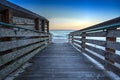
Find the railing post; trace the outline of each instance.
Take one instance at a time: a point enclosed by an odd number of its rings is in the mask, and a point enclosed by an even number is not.
[[[74,41],[74,34],[72,34],[71,37],[71,42],[73,45]]]
[[[41,25],[41,29],[44,33],[45,31],[45,22],[46,21],[42,20]]]
[[[52,34],[49,34],[49,39],[48,43],[51,43],[52,41]]]
[[[70,33],[69,38],[70,43],[72,43],[72,38]]]
[[[112,29],[108,29],[106,30],[107,34],[106,34],[106,46],[105,50],[106,50],[105,56],[105,60],[113,64],[114,64],[114,60],[110,59],[109,56],[112,56],[110,55],[115,54],[115,50],[110,48],[107,48],[108,42],[109,41],[116,42],[116,37],[108,37],[107,35],[108,35],[110,30],[115,30],[116,28]],[[105,65],[105,69],[110,70],[109,66],[106,62]]]
[[[35,21],[35,29],[38,30],[39,30],[39,18],[36,18]]]
[[[68,42],[70,43],[71,40],[70,35],[69,33],[68,35]]]
[[[47,32],[49,32],[49,22],[47,22]]]
[[[13,18],[12,13],[10,9],[5,9],[7,10],[3,10],[2,13],[2,22],[9,23],[13,23]]]
[[[85,50],[85,42],[86,36],[86,32],[82,32],[82,42],[81,46],[82,48],[82,52],[86,51]]]

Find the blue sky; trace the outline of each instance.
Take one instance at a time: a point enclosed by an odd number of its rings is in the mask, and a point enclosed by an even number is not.
[[[83,28],[99,23],[110,19],[115,18],[120,16],[120,0],[8,0],[16,4],[28,9],[41,15],[49,19],[50,21],[50,29],[75,29],[75,30]]]

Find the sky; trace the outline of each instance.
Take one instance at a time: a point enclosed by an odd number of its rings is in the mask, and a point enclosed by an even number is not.
[[[120,0],[9,0],[9,1],[18,5],[22,7],[30,10],[38,14],[47,18],[50,22],[50,29],[53,30],[77,30],[85,28],[102,22],[115,18],[120,16]]]

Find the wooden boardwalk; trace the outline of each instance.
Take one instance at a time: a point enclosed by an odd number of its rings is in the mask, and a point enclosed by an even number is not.
[[[79,52],[75,49],[68,43],[53,43],[46,48],[40,52],[35,56],[34,56],[32,60],[33,64],[32,66],[28,68],[26,72],[25,72],[15,79],[16,80],[112,80],[105,72],[105,70],[101,69],[90,61],[90,60],[81,53]]]

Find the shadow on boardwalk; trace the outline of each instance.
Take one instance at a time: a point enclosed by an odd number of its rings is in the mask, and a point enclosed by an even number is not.
[[[75,49],[68,43],[54,43],[50,45],[45,49],[40,52],[32,59],[33,65],[27,69],[27,71],[23,73],[23,74],[16,78],[16,80],[111,80],[108,75],[107,75],[103,69],[101,69],[90,61],[89,60],[89,59]]]

